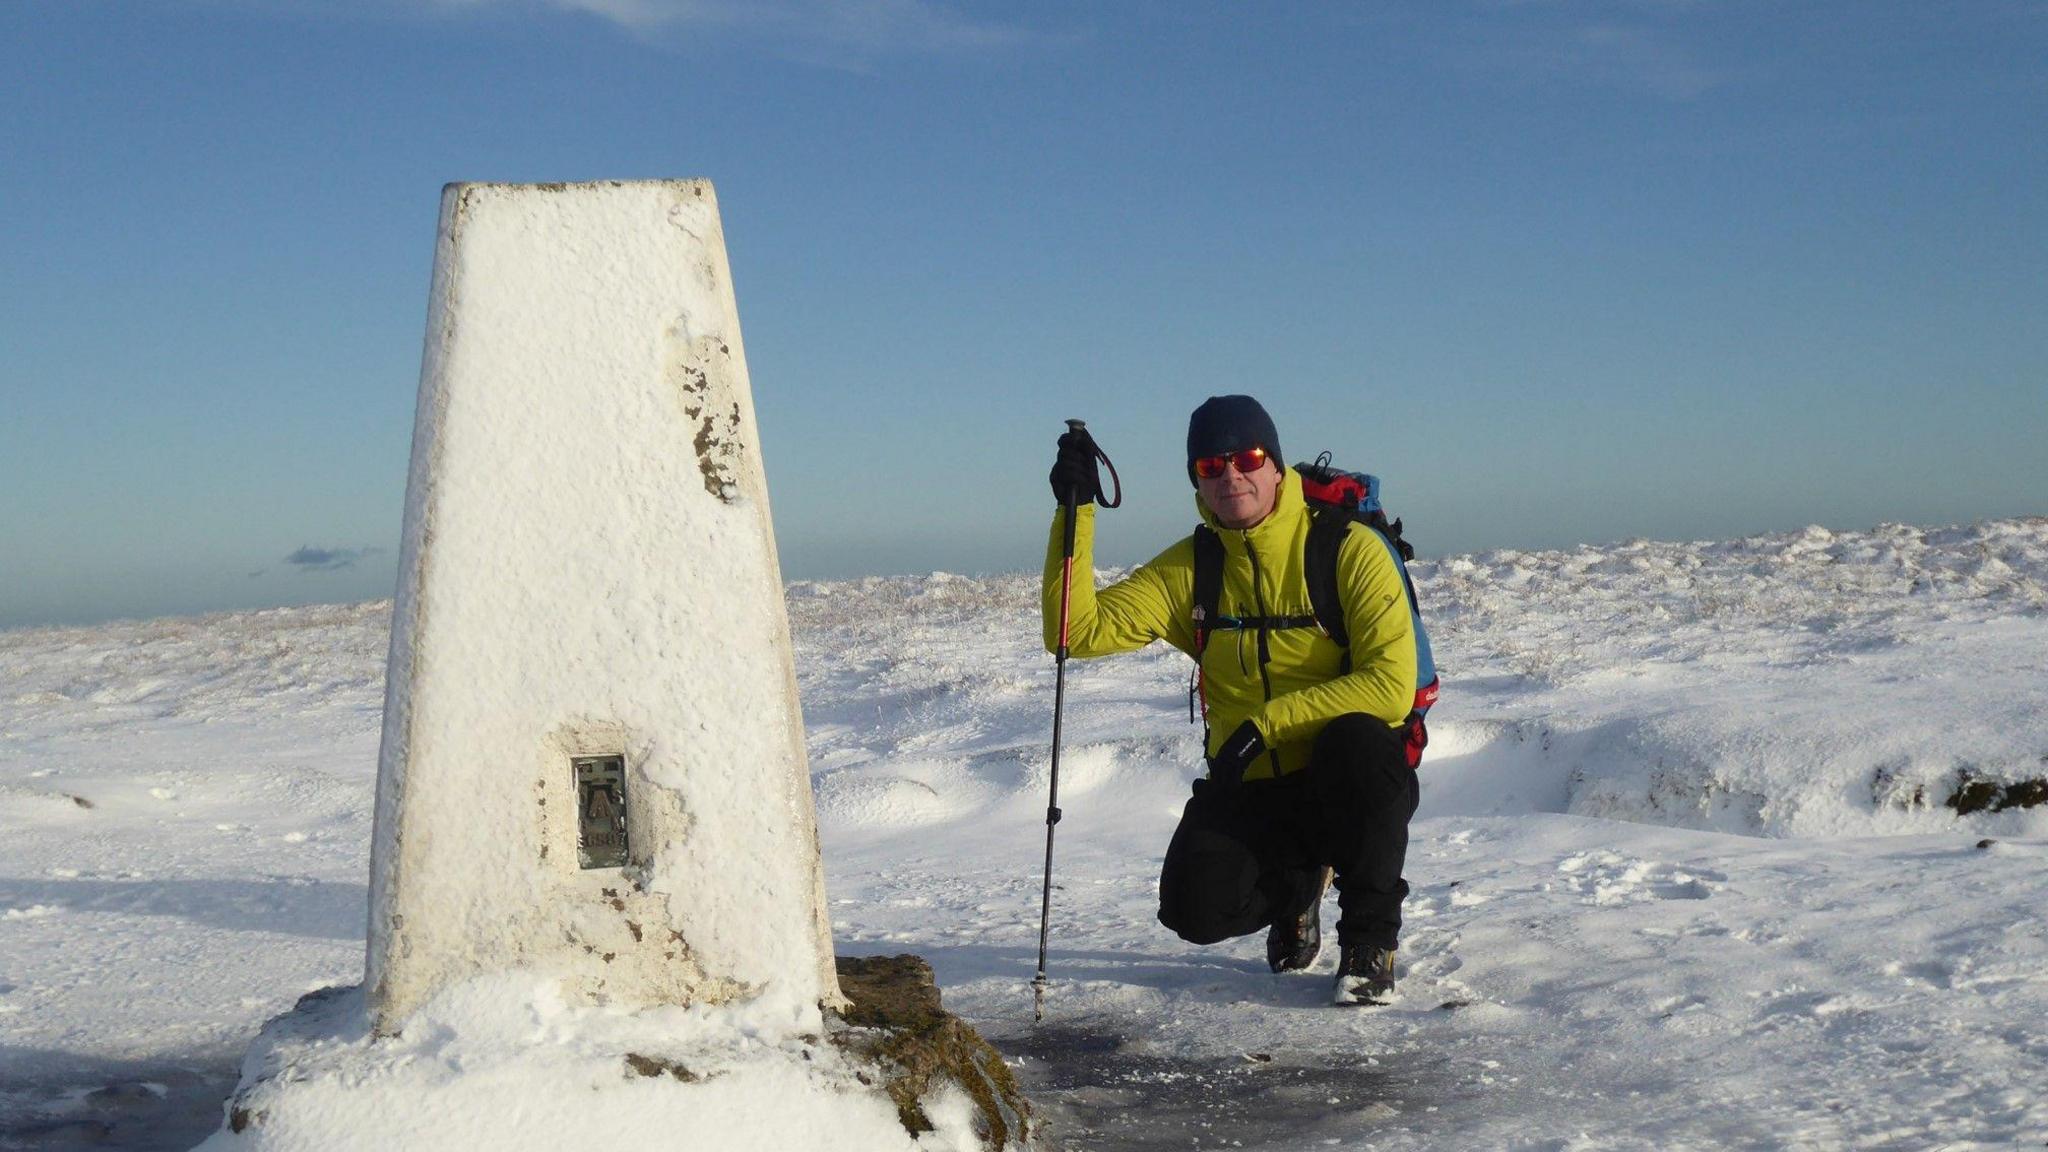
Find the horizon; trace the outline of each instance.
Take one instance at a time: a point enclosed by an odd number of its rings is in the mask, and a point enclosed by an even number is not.
[[[1378,473],[1425,557],[1650,540],[1730,540],[1799,529],[1962,524],[2048,513],[2038,458],[2048,431],[2048,142],[2048,8],[1992,1],[1934,13],[1916,5],[1473,0],[1340,11],[1289,3],[1248,19],[1223,3],[1099,9],[1065,2],[998,19],[979,6],[888,0],[730,8],[663,0],[176,0],[144,9],[31,0],[0,9],[0,66],[16,79],[0,129],[9,228],[0,234],[0,485],[0,630],[390,598],[442,184],[702,176],[719,189],[786,580],[1036,571],[1052,509],[1044,478],[1064,418],[1085,417],[1120,469],[1130,500],[1100,528],[1098,563],[1122,567],[1156,554],[1194,521],[1179,452],[1187,413],[1208,394],[1249,391],[1272,411],[1292,460],[1331,450],[1341,464]]]
[[[1680,549],[1701,548],[1795,537],[1819,528],[1834,539],[1876,537],[1889,527],[1924,533],[1964,532],[1995,524],[2031,525],[2048,523],[2048,515],[2021,515],[1942,524],[1913,524],[1891,521],[1860,528],[1835,528],[1814,524],[1721,538],[1665,539],[1638,536],[1606,541],[1584,541],[1548,548],[1496,547],[1467,552],[1418,554],[1411,563],[1441,565],[1452,560],[1504,560],[1510,557],[1541,561],[1587,550],[1604,551],[1641,545]],[[113,616],[95,620],[0,625],[0,634],[44,630],[90,630],[176,621],[187,621],[273,612],[377,609],[391,604],[396,591],[353,600],[317,600],[155,615]],[[917,571],[872,573],[835,577],[783,577],[784,592],[797,585],[857,585],[871,580],[892,581],[918,581],[946,577],[980,582],[1007,579],[1030,579],[1039,575],[1037,567],[1000,570],[953,570],[941,568]],[[1142,564],[1142,560],[1126,564],[1097,564],[1098,571],[1120,571]]]

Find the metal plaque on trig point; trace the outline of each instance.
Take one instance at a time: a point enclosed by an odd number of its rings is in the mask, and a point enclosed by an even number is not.
[[[624,867],[628,861],[628,848],[623,757],[614,755],[572,758],[578,802],[578,853],[581,869]]]

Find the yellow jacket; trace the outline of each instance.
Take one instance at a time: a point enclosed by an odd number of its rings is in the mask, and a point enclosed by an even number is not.
[[[1338,554],[1338,587],[1351,639],[1352,671],[1339,676],[1342,652],[1317,628],[1286,628],[1269,633],[1270,662],[1261,669],[1255,632],[1212,630],[1202,661],[1209,727],[1208,755],[1243,721],[1252,719],[1273,752],[1245,771],[1246,779],[1291,773],[1307,765],[1313,740],[1327,721],[1352,711],[1374,715],[1393,727],[1402,726],[1415,700],[1416,650],[1403,581],[1388,550],[1369,527],[1354,523]],[[1084,658],[1138,649],[1162,639],[1193,656],[1193,537],[1183,538],[1123,580],[1098,591],[1093,587],[1092,540],[1095,507],[1086,503],[1077,509],[1073,587],[1070,594],[1069,653]],[[1223,542],[1225,559],[1219,610],[1225,616],[1312,615],[1304,566],[1304,545],[1311,520],[1297,474],[1287,469],[1272,514],[1249,530],[1223,529],[1196,497],[1198,511]],[[1042,610],[1046,650],[1058,649],[1065,510],[1054,516],[1044,572]]]

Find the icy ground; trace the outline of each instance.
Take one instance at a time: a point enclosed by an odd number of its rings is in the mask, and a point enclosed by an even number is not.
[[[1327,974],[1270,976],[1257,937],[1204,950],[1182,944],[1152,921],[1153,872],[1195,768],[1184,658],[1164,648],[1072,669],[1046,1020],[1030,1020],[1052,672],[1037,643],[1034,579],[945,576],[791,585],[789,595],[839,950],[922,953],[935,964],[948,1001],[1013,1056],[1065,1148],[2036,1148],[2048,1146],[2048,928],[2039,915],[2048,840],[2048,621],[2048,519],[1951,528],[1800,533],[1710,544],[1633,543],[1557,553],[1493,552],[1416,566],[1446,677],[1414,831],[1400,1004],[1379,1010],[1326,1008]],[[0,633],[0,1147],[186,1148],[210,1132],[253,1031],[307,990],[360,976],[368,838],[388,604]]]

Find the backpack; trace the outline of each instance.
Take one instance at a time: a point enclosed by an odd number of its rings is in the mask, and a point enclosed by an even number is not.
[[[1256,629],[1261,663],[1267,659],[1266,636],[1270,630],[1300,627],[1319,628],[1342,648],[1339,676],[1351,672],[1349,639],[1337,578],[1337,555],[1353,521],[1367,524],[1387,550],[1403,580],[1416,645],[1417,675],[1413,707],[1404,724],[1408,766],[1417,767],[1428,738],[1424,718],[1439,696],[1440,683],[1412,579],[1405,564],[1414,557],[1414,549],[1404,538],[1401,520],[1389,521],[1380,502],[1380,478],[1370,474],[1344,471],[1331,464],[1331,453],[1323,452],[1313,464],[1295,465],[1312,520],[1304,546],[1304,567],[1312,614],[1307,616],[1224,617],[1219,614],[1224,553],[1221,539],[1204,523],[1194,531],[1194,581],[1193,612],[1196,670],[1190,684],[1190,717],[1193,722],[1200,689],[1200,662],[1211,632],[1221,629]]]

